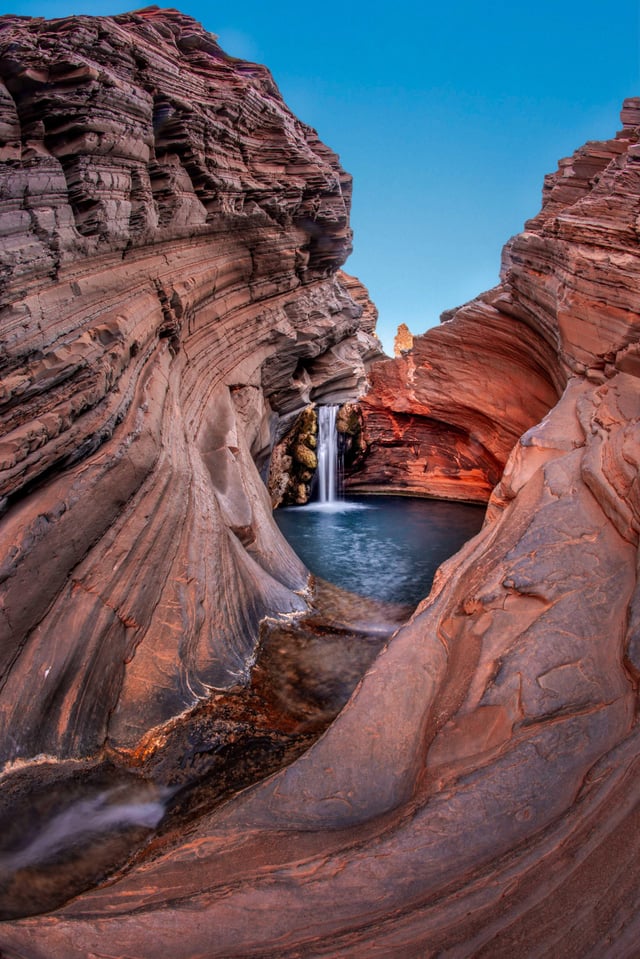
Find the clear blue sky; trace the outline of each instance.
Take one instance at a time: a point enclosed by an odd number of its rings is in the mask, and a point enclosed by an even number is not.
[[[204,23],[230,54],[265,63],[270,68],[288,105],[340,155],[344,167],[355,176],[352,222],[355,232],[354,254],[345,266],[367,285],[380,311],[379,332],[389,352],[397,325],[404,321],[416,334],[437,323],[441,311],[464,302],[497,282],[501,247],[539,208],[543,176],[586,140],[610,137],[619,127],[619,110],[624,96],[640,95],[640,36],[638,0],[618,0],[613,6],[598,0],[543,0],[490,2],[405,0],[329,4],[248,0],[210,4],[200,0],[180,0],[179,9]],[[50,18],[74,13],[110,14],[132,9],[137,5],[103,0],[9,0],[3,11]]]

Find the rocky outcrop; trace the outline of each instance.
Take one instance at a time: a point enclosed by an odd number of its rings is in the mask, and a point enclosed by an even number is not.
[[[402,323],[398,326],[394,342],[394,356],[397,357],[401,356],[403,352],[406,352],[412,349],[413,345],[413,335],[406,324]]]
[[[636,227],[640,201],[639,100],[626,103],[621,136],[583,149],[546,184],[544,213],[507,246],[503,286],[464,308],[402,358],[379,366],[368,409],[384,411],[381,379],[397,384],[390,420],[400,433],[406,417],[417,416],[442,437],[442,458],[451,470],[456,447],[470,458],[460,486],[483,496],[506,460],[483,531],[442,567],[430,595],[385,647],[325,735],[293,763],[159,842],[128,870],[52,914],[1,924],[0,950],[23,959],[77,959],[108,954],[150,959],[209,957],[505,957],[561,956],[571,959],[635,956],[640,928],[638,706],[638,421],[640,417],[637,296],[640,274]],[[4,528],[16,534],[8,552],[8,621],[22,622],[37,601],[40,617],[12,648],[14,685],[1,704],[9,727],[22,733],[33,717],[46,717],[47,744],[69,750],[100,725],[95,675],[117,656],[124,676],[101,686],[100,696],[118,702],[109,729],[125,743],[156,718],[153,684],[162,703],[181,662],[182,676],[211,676],[230,656],[229,622],[244,616],[238,639],[266,609],[291,609],[305,576],[265,519],[249,453],[265,447],[260,385],[270,348],[305,338],[283,306],[321,293],[341,302],[323,244],[314,233],[315,252],[291,246],[293,223],[280,234],[269,213],[263,265],[278,236],[291,264],[308,251],[299,288],[275,291],[266,271],[250,281],[250,290],[270,290],[262,313],[235,267],[242,230],[225,241],[154,244],[104,261],[78,253],[51,278],[37,272],[40,238],[16,260],[15,276],[35,277],[28,312],[9,312],[7,344],[31,337],[30,351],[16,368],[14,410],[30,408],[49,424],[44,401],[36,404],[35,384],[49,383],[50,396],[74,398],[95,369],[94,390],[115,370],[113,427],[100,403],[69,410],[69,425],[25,454],[23,469],[36,474],[7,505]],[[102,70],[112,37],[136,36],[136,52],[167,48],[206,74],[219,54],[179,15],[150,13],[105,22],[92,47]],[[98,333],[75,345],[68,367],[51,357],[42,316],[53,316],[63,350],[76,295],[65,283],[89,275]],[[88,435],[98,444],[62,453],[65,434],[96,411],[104,417]],[[71,28],[9,23],[13,43],[62,33]],[[320,166],[306,171],[323,197],[333,170],[329,154],[320,150]],[[101,330],[112,314],[137,321],[133,355],[126,322],[112,339]],[[335,258],[346,228],[327,214],[328,247]],[[205,273],[219,256],[220,302],[190,256]],[[22,699],[22,715],[11,704],[37,678],[42,702]],[[76,243],[112,243],[75,230]],[[249,67],[223,62],[243,83]],[[107,350],[90,362],[81,363],[82,349]],[[150,279],[162,261],[162,296]],[[78,207],[79,225],[93,228],[91,214]],[[40,79],[34,58],[23,88]],[[212,542],[219,562],[217,579],[210,571]],[[20,571],[24,562],[46,597]],[[39,222],[63,224],[63,211]],[[112,270],[129,285],[111,287]],[[49,675],[58,693],[47,697]]]
[[[361,403],[365,454],[345,481],[351,492],[389,492],[437,497],[454,500],[486,502],[501,475],[510,450],[520,435],[550,409],[559,394],[544,364],[553,369],[556,365],[553,354],[536,334],[523,338],[522,331],[498,315],[491,303],[479,301],[469,306],[465,314],[424,336],[415,338],[413,349],[400,358],[382,363],[371,373],[372,389]]]
[[[486,502],[499,479],[515,442],[553,407],[573,375],[601,375],[604,368],[636,339],[635,273],[636,211],[633,177],[637,107],[632,99],[622,109],[623,131],[611,140],[588,143],[545,179],[542,211],[504,248],[501,285],[462,307],[444,314],[441,326],[400,346],[398,359],[377,365],[371,376],[371,389],[361,404],[366,452],[346,482],[353,492],[387,491]]]
[[[378,340],[370,328],[377,314],[366,289],[358,280],[340,271],[336,274],[336,283],[328,299],[326,289],[318,298],[302,297],[287,306],[287,314],[296,332],[294,343],[288,334],[280,341],[280,329],[276,329],[277,348],[262,367],[261,387],[271,406],[280,415],[275,434],[279,437],[289,427],[303,406],[310,403],[340,403],[363,393],[368,384],[366,372],[383,353]],[[299,331],[308,328],[306,336]]]
[[[507,305],[512,294],[509,282],[457,310],[441,326],[413,338],[412,345],[395,359],[377,364],[370,374],[371,388],[360,404],[365,452],[347,476],[346,484],[352,492],[384,491],[457,500],[486,502],[500,478],[511,449],[521,435],[544,416],[560,396],[567,377],[555,347],[536,324],[515,317]]]
[[[255,467],[264,468],[275,437],[308,402],[325,391],[352,398],[365,381],[363,356],[375,348],[368,318],[360,330],[362,287],[336,272],[352,248],[349,216],[351,181],[330,150],[286,109],[267,69],[228,57],[198,24],[176,12],[150,9],[114,18],[73,18],[51,21],[4,17],[0,22],[0,83],[3,133],[0,275],[2,354],[0,473],[2,557],[0,632],[0,761],[38,755],[85,756],[108,743],[130,749],[144,733],[216,689],[247,678],[264,616],[304,609],[307,572],[275,530],[268,495]]]
[[[311,483],[316,473],[318,462],[317,449],[318,427],[318,416],[315,407],[309,405],[297,418],[292,428],[281,442],[274,447],[271,457],[268,485],[273,507],[306,504],[309,500]]]

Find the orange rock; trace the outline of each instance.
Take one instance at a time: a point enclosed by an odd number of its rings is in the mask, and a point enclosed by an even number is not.
[[[621,136],[582,150],[547,182],[544,212],[506,247],[502,286],[456,311],[454,318],[414,342],[411,353],[375,367],[363,411],[369,454],[359,481],[403,491],[491,500],[483,531],[440,569],[431,594],[389,641],[326,733],[291,765],[219,806],[105,884],[48,915],[0,923],[0,952],[26,959],[77,959],[108,954],[150,959],[281,957],[567,957],[634,956],[640,933],[640,745],[637,719],[640,635],[637,553],[640,527],[637,218],[640,177],[637,149],[640,99],[625,103]],[[106,740],[120,747],[156,741],[154,727],[215,687],[243,678],[262,616],[302,609],[306,572],[275,531],[266,492],[253,462],[268,458],[276,408],[282,428],[316,392],[343,391],[361,309],[334,274],[350,246],[347,178],[330,152],[285,109],[266,70],[226,58],[209,35],[178,12],[149,9],[123,17],[55,21],[3,19],[1,72],[11,99],[0,97],[8,145],[3,310],[3,515],[1,741],[7,756],[96,754]],[[323,375],[341,355],[338,387]],[[18,123],[26,147],[17,164]]]
[[[394,356],[398,357],[402,355],[402,353],[411,350],[413,346],[413,336],[406,324],[402,323],[398,326],[396,335],[394,339]]]

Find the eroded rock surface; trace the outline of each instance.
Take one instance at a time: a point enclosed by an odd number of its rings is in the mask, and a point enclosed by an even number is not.
[[[573,375],[600,375],[604,365],[637,340],[635,274],[638,204],[635,181],[637,104],[629,99],[622,112],[623,130],[611,140],[588,143],[560,163],[557,173],[545,177],[542,210],[503,250],[502,284],[462,307],[444,314],[441,326],[413,339],[398,339],[398,358],[376,366],[371,375],[372,387],[361,403],[367,455],[359,460],[346,484],[353,492],[370,492],[382,486],[391,491],[456,499],[486,501],[500,478],[514,443],[553,407]],[[630,348],[626,366],[632,365],[635,346]]]
[[[274,528],[268,494],[256,470],[267,462],[275,435],[324,387],[345,399],[357,395],[365,381],[364,357],[377,349],[362,307],[349,293],[359,282],[336,273],[352,247],[349,214],[351,182],[331,151],[287,110],[267,69],[227,57],[199,25],[179,12],[153,9],[114,18],[73,18],[48,22],[10,17],[0,20],[0,101],[6,139],[2,180],[0,272],[2,347],[0,492],[3,498],[0,630],[0,762],[37,755],[86,756],[104,744],[131,748],[147,731],[210,693],[247,678],[263,616],[303,610],[307,572]]]
[[[95,954],[144,959],[346,957],[381,959],[440,957],[635,957],[640,933],[640,782],[637,699],[640,671],[637,578],[640,385],[638,351],[640,100],[625,103],[621,136],[583,148],[546,182],[543,213],[507,246],[503,286],[468,305],[404,356],[377,369],[368,408],[401,433],[413,416],[442,440],[431,492],[484,498],[497,480],[484,530],[441,569],[432,591],[371,666],[350,700],[320,740],[291,765],[200,818],[195,826],[115,880],[51,914],[0,925],[0,949],[12,959],[82,959]],[[263,256],[239,257],[239,235],[137,246],[100,256],[100,247],[121,241],[91,232],[101,220],[78,200],[46,219],[61,236],[54,258],[39,226],[30,248],[14,247],[14,283],[34,283],[31,299],[11,299],[6,316],[15,355],[8,410],[50,412],[39,396],[85,396],[79,385],[94,369],[126,377],[106,394],[115,405],[109,432],[103,400],[71,411],[52,437],[46,430],[12,444],[24,492],[8,505],[7,635],[15,640],[10,657],[18,682],[2,701],[6,725],[23,733],[39,720],[49,748],[73,751],[104,728],[104,699],[119,702],[108,727],[124,743],[158,719],[157,701],[176,695],[174,674],[208,681],[247,656],[229,637],[247,636],[265,610],[293,608],[305,575],[271,528],[250,463],[267,445],[264,425],[261,370],[271,350],[306,339],[295,327],[302,296],[343,302],[338,280],[323,275],[349,245],[332,156],[284,113],[320,165],[303,168],[319,193],[327,246],[312,232],[302,251],[295,223],[280,233],[269,200]],[[254,86],[270,83],[260,69],[227,62],[193,25],[174,13],[87,22],[100,71],[112,37],[140,58],[136,68],[146,77],[159,48],[208,79],[220,61],[252,103]],[[66,45],[81,32],[77,20],[52,26],[10,22],[9,62],[23,64],[25,91],[42,82],[42,59],[26,55],[35,36]],[[122,340],[93,335],[73,346],[74,364],[61,353],[79,309],[68,272],[93,290],[96,324],[123,313]],[[192,161],[167,163],[176,207],[210,200],[210,182]],[[8,97],[3,99],[10,157],[32,108],[19,120],[5,59]],[[70,430],[99,413],[94,448],[73,445]],[[301,287],[281,289],[271,273],[288,252]],[[92,164],[68,165],[69,189],[81,198]],[[129,663],[104,686],[105,661],[114,651]],[[16,701],[16,692],[38,680],[41,699]],[[81,363],[83,349],[105,349],[104,363]],[[218,276],[224,312],[207,271],[222,256]],[[61,325],[57,340],[45,344],[51,310]],[[76,155],[94,138],[74,127]],[[209,571],[210,542],[218,544],[218,576]],[[62,74],[86,70],[66,53]],[[328,338],[345,315],[338,309],[326,326]],[[268,300],[262,311],[251,298],[260,289]],[[169,282],[184,303],[177,317]],[[169,127],[179,142],[190,123]],[[86,661],[93,664],[82,686],[77,677]],[[83,243],[94,244],[89,273]],[[62,238],[66,229],[76,245],[71,253]],[[20,229],[38,219],[25,212]],[[155,286],[160,260],[163,295]],[[49,675],[58,692],[47,699]]]
[[[488,499],[501,474],[511,449],[519,436],[546,413],[556,400],[563,381],[556,355],[539,333],[513,321],[496,307],[494,290],[458,311],[453,319],[424,335],[414,337],[412,348],[395,359],[379,363],[371,373],[371,389],[361,403],[365,455],[347,479],[347,487],[354,492],[374,492],[380,487],[394,492],[482,502]]]

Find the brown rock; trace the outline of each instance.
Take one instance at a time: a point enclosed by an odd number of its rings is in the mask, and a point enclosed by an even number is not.
[[[299,444],[294,451],[294,457],[297,462],[302,464],[311,470],[315,470],[317,466],[317,458],[312,449],[305,445]]]
[[[295,504],[302,505],[308,502],[310,495],[310,488],[317,466],[317,457],[316,453],[318,422],[315,406],[310,405],[304,409],[294,421],[293,425],[281,440],[274,446],[269,465],[268,487],[273,507]]]
[[[374,303],[370,300],[368,292],[359,279],[348,274],[344,270],[340,270],[340,279],[343,286],[354,300],[362,309],[362,315],[360,321],[360,332],[368,334],[374,338],[373,348],[377,347],[378,351],[381,352],[381,347],[376,332],[376,325],[378,317],[378,311]]]
[[[292,764],[201,817],[112,880],[48,915],[1,923],[0,951],[25,959],[77,959],[108,954],[148,959],[323,957],[591,957],[636,955],[640,925],[638,701],[640,603],[637,584],[640,382],[636,375],[638,252],[635,231],[640,185],[636,130],[627,125],[620,136],[564,167],[551,209],[508,245],[503,286],[460,309],[451,321],[415,341],[411,353],[376,368],[364,411],[372,486],[386,462],[375,450],[394,431],[413,457],[407,470],[389,442],[391,487],[485,499],[497,481],[484,530],[440,569],[432,593],[390,640],[327,732]],[[2,73],[20,119],[37,210],[51,209],[50,236],[22,206],[25,167],[12,168],[4,322],[7,510],[4,520],[3,742],[62,755],[97,749],[104,737],[125,745],[248,662],[259,618],[295,608],[306,574],[276,534],[252,458],[266,455],[271,413],[279,401],[292,418],[308,387],[307,362],[336,347],[336,327],[354,320],[338,281],[328,276],[349,245],[343,176],[331,154],[285,111],[265,70],[226,60],[208,36],[179,13],[152,9],[112,20],[6,21]],[[143,215],[146,180],[137,180],[134,240],[126,247],[127,173],[144,167],[148,147],[159,220]],[[113,117],[87,51],[95,51],[129,131],[113,160]],[[148,124],[149,99],[132,95],[141,75],[154,78],[159,134]],[[59,75],[66,77],[75,154],[65,154]],[[46,138],[36,96],[48,83],[56,110]],[[319,301],[317,353],[300,315]],[[625,105],[625,124],[636,122],[638,101]],[[112,163],[114,192],[106,190],[104,163]],[[234,149],[240,133],[257,151]],[[206,221],[183,216],[202,205]]]
[[[413,348],[401,357],[378,364],[370,373],[371,388],[360,404],[366,453],[345,481],[353,492],[385,491],[473,501],[486,501],[500,477],[510,451],[519,436],[545,414],[558,397],[563,381],[557,358],[542,335],[500,311],[495,293],[487,294],[457,311],[453,319],[413,340]]]
[[[352,491],[386,490],[457,499],[485,500],[499,479],[516,438],[540,420],[554,404],[573,374],[599,375],[618,354],[625,370],[634,363],[629,350],[637,335],[636,286],[636,229],[637,131],[633,126],[638,100],[625,101],[622,131],[612,140],[588,143],[560,165],[558,172],[545,178],[542,212],[504,248],[502,285],[455,311],[443,314],[443,326],[414,339],[410,354],[376,367],[371,376],[372,387],[362,405],[367,453],[346,483]]]
[[[2,181],[0,269],[1,381],[0,493],[5,509],[2,521],[0,761],[37,756],[85,756],[104,746],[131,747],[152,727],[180,713],[212,690],[247,680],[263,616],[303,609],[307,571],[277,533],[256,464],[264,471],[283,415],[296,415],[322,387],[325,355],[343,356],[339,380],[334,370],[329,388],[354,397],[365,382],[363,355],[371,351],[358,335],[363,306],[351,298],[336,273],[352,246],[348,219],[351,183],[334,154],[286,109],[267,69],[228,57],[198,24],[178,12],[150,9],[113,18],[72,18],[50,22],[6,16],[0,25],[0,119],[7,143]]]
[[[394,339],[394,356],[397,357],[401,356],[403,352],[406,352],[412,349],[413,345],[413,336],[406,324],[402,323],[398,326],[396,335]]]

